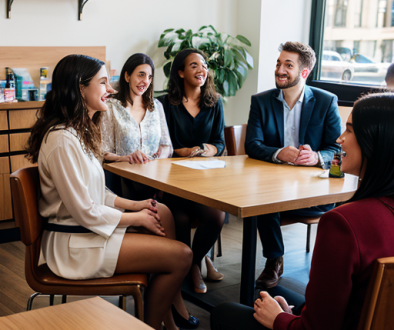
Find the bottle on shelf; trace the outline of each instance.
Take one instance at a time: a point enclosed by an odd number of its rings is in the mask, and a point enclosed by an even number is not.
[[[6,70],[6,83],[4,91],[4,101],[7,102],[13,102],[15,99],[15,82],[14,75],[11,69],[12,68],[7,67]]]
[[[40,68],[40,92],[39,99],[40,101],[44,101],[46,99],[46,95],[48,90],[48,85],[50,82],[48,78],[48,69],[47,67],[44,67]]]

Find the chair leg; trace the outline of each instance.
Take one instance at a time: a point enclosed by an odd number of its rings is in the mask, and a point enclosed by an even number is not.
[[[119,302],[118,304],[119,308],[124,309],[122,310],[126,311],[126,296],[122,295],[123,296],[119,296]]]
[[[49,297],[50,301],[49,299],[49,305],[52,306],[54,305],[54,294],[51,294]]]
[[[28,298],[27,306],[26,310],[29,311],[30,311],[32,307],[33,301],[37,296],[41,294],[42,293],[36,292],[35,293],[31,295],[29,299]]]
[[[135,317],[136,317],[143,322],[144,322],[144,312],[142,294],[142,290],[143,288],[139,285],[138,284],[136,294],[133,295],[135,308]]]
[[[218,242],[218,250],[217,257],[222,257],[222,249],[221,236],[221,232],[218,237],[217,244]]]
[[[62,295],[62,302],[61,303],[63,304],[67,302],[67,295]]]
[[[311,224],[308,224],[307,227],[307,232],[306,247],[306,252],[309,253],[310,251],[310,240],[311,228]]]

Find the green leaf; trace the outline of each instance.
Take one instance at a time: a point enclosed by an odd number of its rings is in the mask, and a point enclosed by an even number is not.
[[[242,65],[238,65],[240,66],[237,66],[235,72],[237,76],[237,80],[238,82],[239,88],[242,88],[242,86],[244,82],[246,79],[248,71],[247,68]]]
[[[183,40],[180,46],[181,50],[189,48],[193,48],[192,47],[189,41],[190,40],[185,39],[186,40]]]
[[[179,43],[174,43],[173,48],[172,46],[171,52],[179,52],[181,44]]]
[[[228,71],[227,80],[228,78],[229,86],[229,91],[228,95],[224,95],[227,96],[235,96],[236,92],[238,89],[237,77],[235,73],[232,71]]]
[[[246,59],[249,69],[253,69],[254,65],[253,57],[245,50],[244,51],[246,55]]]
[[[232,51],[234,55],[236,61],[238,62],[245,63],[243,64],[247,65],[247,61],[245,57],[241,51],[236,48],[232,48]]]
[[[173,61],[171,61],[167,63],[163,66],[163,70],[166,77],[169,78],[171,70],[172,62]]]
[[[186,39],[191,40],[193,33],[191,29],[189,29],[186,33]]]
[[[174,29],[170,29],[172,28],[164,30],[164,33],[166,33],[174,31]]]
[[[207,26],[203,26],[201,27],[200,27],[198,31],[200,31],[206,28],[207,28]]]
[[[234,57],[233,53],[229,50],[225,50],[224,55],[224,67],[231,69],[231,67],[234,67]]]
[[[216,43],[220,46],[221,46],[225,45],[223,44],[223,40],[221,39],[221,35],[222,34],[218,33],[215,35],[216,41],[215,39]]]
[[[177,34],[181,34],[185,32],[185,30],[183,29],[179,29],[175,31]]]
[[[243,43],[250,47],[251,46],[251,42],[245,37],[241,35],[237,35],[236,38],[237,39]]]
[[[216,29],[211,25],[209,25],[210,28],[216,33],[217,33]]]
[[[170,57],[171,50],[174,44],[174,43],[172,40],[170,44],[164,53],[164,56],[166,57],[167,61]]]

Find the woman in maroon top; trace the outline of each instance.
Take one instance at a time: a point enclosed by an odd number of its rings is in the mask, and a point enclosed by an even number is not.
[[[360,180],[359,188],[349,202],[323,215],[319,224],[311,267],[309,284],[306,289],[305,303],[300,316],[293,315],[285,300],[277,297],[273,298],[266,292],[260,292],[260,298],[255,301],[254,309],[234,304],[218,306],[211,316],[211,329],[305,329],[312,330],[357,329],[367,289],[372,272],[375,259],[394,256],[394,94],[380,93],[365,96],[356,102],[346,124],[346,130],[336,141],[341,144],[343,151],[342,164],[341,168],[343,172],[359,176]]]

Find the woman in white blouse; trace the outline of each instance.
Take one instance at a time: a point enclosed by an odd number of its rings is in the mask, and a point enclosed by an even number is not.
[[[155,273],[145,293],[146,322],[155,329],[161,329],[161,322],[170,316],[170,307],[180,290],[181,284],[190,267],[192,254],[187,246],[179,242],[168,238],[174,237],[173,217],[167,207],[152,200],[136,202],[118,197],[105,189],[103,169],[97,158],[101,156],[101,135],[99,126],[102,113],[108,110],[106,100],[113,90],[109,84],[104,63],[96,59],[82,55],[70,55],[60,60],[53,73],[52,88],[33,128],[28,147],[30,159],[38,164],[42,194],[39,203],[39,213],[49,221],[44,231],[41,246],[40,264],[46,262],[51,270],[59,276],[71,279],[79,279],[109,277],[116,273]],[[175,325],[169,321],[166,329],[176,330]]]
[[[154,65],[150,57],[144,54],[138,53],[129,57],[122,68],[118,85],[118,93],[111,99],[107,100],[108,112],[103,116],[102,129],[103,151],[105,161],[125,161],[131,164],[143,164],[153,159],[171,157],[173,150],[162,105],[159,101],[153,98],[153,87]],[[155,190],[129,180],[122,179],[122,196],[137,199],[143,199],[151,197],[155,194]],[[115,176],[110,176],[112,181],[116,180]]]
[[[149,161],[160,158],[172,157],[173,149],[162,104],[157,100],[153,98],[153,86],[154,64],[150,57],[144,54],[138,53],[129,57],[122,68],[118,85],[118,93],[111,99],[107,100],[108,111],[103,114],[102,129],[102,149],[105,161],[125,161],[131,164],[144,164]],[[107,186],[110,182],[112,188],[117,179],[121,179],[121,196],[136,200],[141,200],[153,197],[157,193],[155,189],[139,183],[118,177],[108,172],[106,174]],[[173,310],[174,318],[178,326],[189,329],[196,329],[199,323],[198,319],[189,314],[179,291],[175,298]],[[118,190],[116,182],[114,189]],[[170,237],[175,239],[175,235]]]

